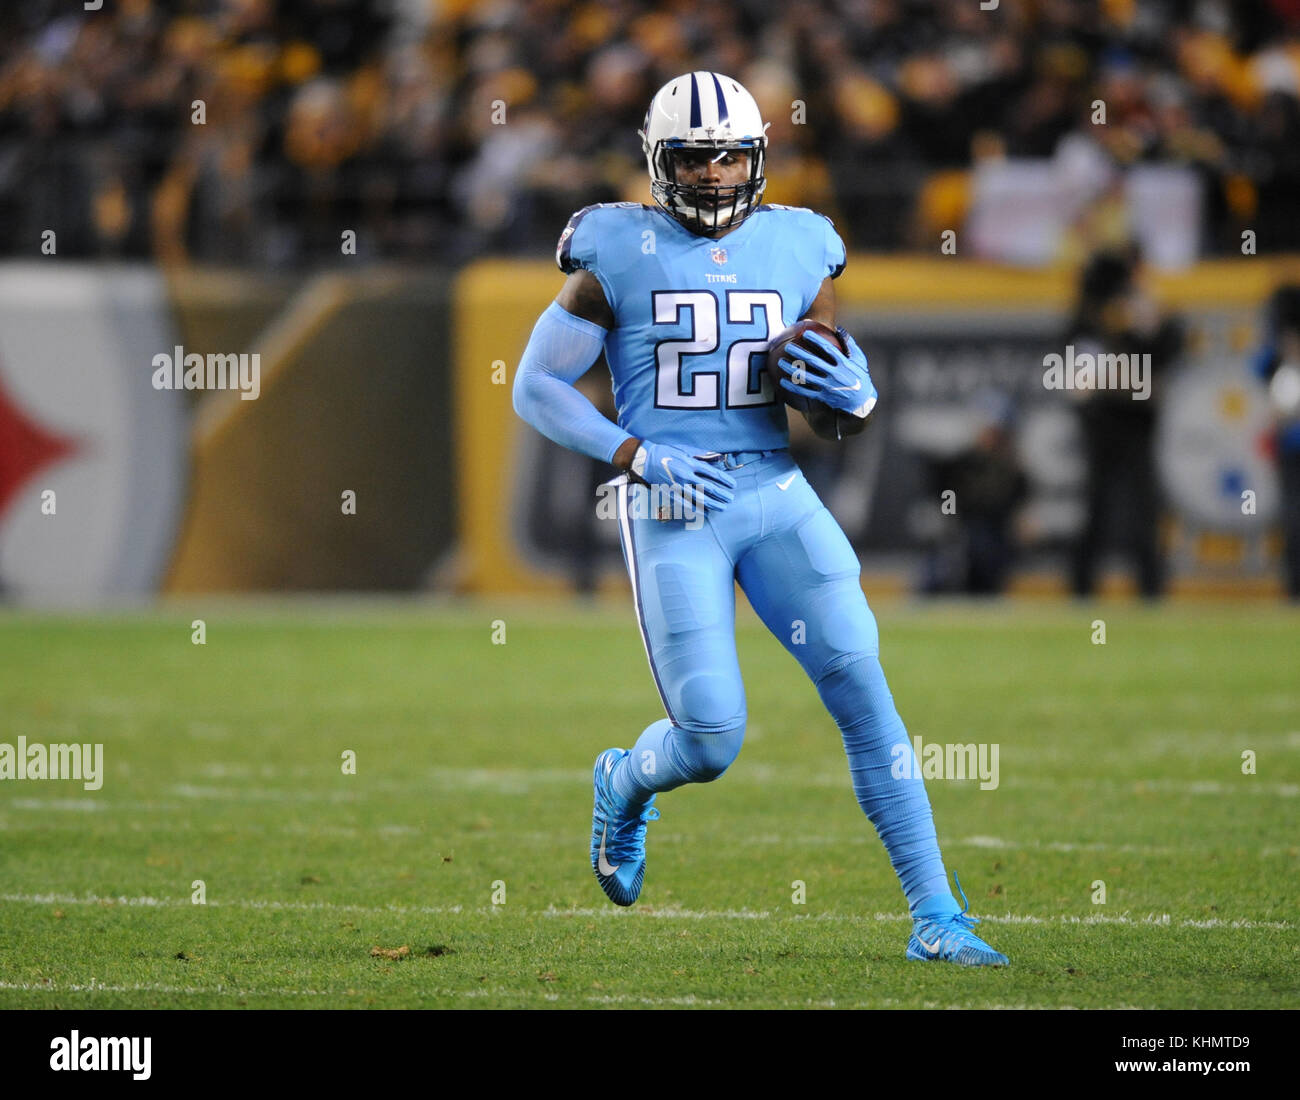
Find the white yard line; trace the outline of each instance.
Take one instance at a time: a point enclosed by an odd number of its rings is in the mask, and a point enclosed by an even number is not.
[[[1239,781],[1187,780],[1152,777],[1115,778],[1096,776],[1079,776],[1067,778],[1039,778],[1008,774],[1004,755],[1000,786],[1024,789],[1044,789],[1060,793],[1074,788],[1101,789],[1128,794],[1138,790],[1149,793],[1163,793],[1189,795],[1238,795],[1248,797],[1271,796],[1293,798],[1300,796],[1300,784],[1288,783],[1259,782],[1250,776],[1241,776]],[[943,780],[930,780],[929,783],[941,783]],[[977,782],[967,779],[966,784]]]
[[[553,918],[615,919],[748,920],[780,919],[858,923],[905,923],[911,919],[904,912],[788,914],[752,909],[696,910],[677,907],[587,908],[560,909],[553,906],[541,911],[505,906],[373,906],[323,902],[304,902],[252,899],[209,900],[206,907],[268,910],[344,912],[383,915],[447,915],[470,914],[494,917],[506,912]],[[1183,919],[1175,921],[1167,914],[1147,914],[1138,918],[1126,912],[1115,914],[1062,915],[1050,918],[1007,913],[1000,915],[980,914],[980,920],[992,924],[1050,925],[1055,924],[1108,924],[1128,926],[1289,930],[1294,925],[1285,921],[1259,921],[1241,918]],[[197,908],[184,898],[82,896],[53,894],[0,894],[0,903],[55,905]]]
[[[638,916],[654,919],[731,919],[758,920],[770,918],[773,914],[767,910],[693,910],[676,907],[656,908],[652,906],[633,908],[613,908],[609,907],[562,909],[550,906],[540,914],[547,917],[622,918],[626,916]]]
[[[32,992],[73,993],[92,993],[103,992],[122,993],[145,992],[190,995],[211,995],[247,997],[283,995],[304,996],[327,996],[338,995],[328,991],[284,989],[252,990],[231,989],[224,986],[204,987],[174,986],[150,983],[137,983],[130,985],[112,985],[92,980],[87,983],[63,983],[59,982],[17,983],[0,981],[0,990],[8,990]]]
[[[1167,846],[1120,844],[1101,842],[1082,843],[1059,841],[1036,841],[1020,842],[992,836],[977,835],[944,841],[944,846],[962,846],[988,849],[1031,850],[1062,852],[1117,852],[1144,855],[1183,855],[1200,850],[1186,845],[1178,846]]]
[[[695,995],[657,996],[630,993],[576,995],[526,989],[481,989],[420,992],[420,1000],[500,998],[509,999],[539,1000],[551,1003],[578,1000],[595,1005],[631,1005],[693,1007],[743,1007],[742,999],[708,998]],[[87,983],[17,983],[0,981],[0,990],[58,993],[152,993],[225,997],[324,996],[345,999],[348,995],[340,991],[275,988],[256,990],[232,989],[224,986],[206,987],[176,986],[151,983],[112,985],[92,980]],[[841,1001],[809,998],[775,1003],[764,1001],[764,1008],[879,1008],[899,1005],[893,997],[875,1001]],[[924,1001],[922,1007],[932,1009],[1042,1010],[1074,1009],[1079,1006],[1051,1004],[1003,1004],[977,1002],[958,1005]],[[1121,1005],[1115,1008],[1138,1010],[1141,1006]]]
[[[210,899],[203,905],[195,905],[187,898],[160,898],[149,896],[125,897],[82,896],[50,893],[33,895],[13,894],[0,894],[0,903],[105,906],[179,908],[232,908],[258,910],[327,911],[379,914],[414,915],[442,915],[472,912],[486,913],[494,907],[482,907],[477,910],[465,910],[461,905],[443,906],[370,906],[323,902],[303,902],[256,899]]]
[[[347,790],[293,789],[289,787],[176,783],[165,789],[173,801],[109,800],[102,797],[41,798],[21,795],[5,804],[12,809],[90,813],[109,811],[175,812],[193,801],[279,804],[284,803],[364,804],[368,799],[403,792],[462,792],[469,790],[506,796],[524,795],[538,789],[590,787],[590,773],[559,769],[441,768],[399,779],[373,779]],[[1061,791],[1090,790],[1128,794],[1136,790],[1169,795],[1300,798],[1300,783],[1266,782],[1247,775],[1233,780],[1192,780],[1144,777],[1118,779],[1093,775],[1047,778],[1019,775],[1004,766],[999,788]],[[757,765],[727,777],[731,786],[759,787],[778,786],[788,789],[849,789],[847,773],[798,773],[766,765]],[[931,778],[930,787],[937,789],[951,781]],[[976,787],[978,779],[960,780],[960,787]],[[981,796],[996,797],[997,791],[980,791]]]

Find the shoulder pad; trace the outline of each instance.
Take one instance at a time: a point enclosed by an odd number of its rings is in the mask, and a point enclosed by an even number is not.
[[[586,218],[594,211],[625,209],[647,210],[645,204],[627,201],[592,204],[579,210],[572,215],[561,234],[556,249],[556,263],[566,275],[587,266],[587,262],[594,258],[594,241],[587,247],[575,247],[574,238]]]

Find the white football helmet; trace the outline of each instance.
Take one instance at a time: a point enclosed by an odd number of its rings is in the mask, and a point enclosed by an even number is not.
[[[767,126],[752,95],[734,79],[715,72],[697,71],[674,78],[653,96],[640,134],[650,174],[652,196],[662,208],[692,232],[701,233],[738,226],[757,209],[766,186],[764,174]],[[748,152],[750,172],[748,182],[732,187],[681,184],[677,182],[677,151],[702,148]],[[714,199],[702,208],[700,198]]]

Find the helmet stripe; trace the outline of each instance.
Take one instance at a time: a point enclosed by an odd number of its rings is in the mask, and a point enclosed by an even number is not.
[[[726,98],[721,84],[716,73],[711,74],[715,86],[717,98],[718,122],[720,126],[729,123],[729,115]]]
[[[691,73],[691,98],[690,127],[697,128],[702,125],[699,92],[695,73]]]

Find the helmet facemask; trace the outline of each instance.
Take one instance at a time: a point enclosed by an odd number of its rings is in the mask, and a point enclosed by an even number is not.
[[[657,203],[691,232],[704,234],[737,227],[757,209],[765,189],[764,166],[766,138],[702,143],[671,139],[658,141],[650,159],[652,166],[652,195]],[[750,174],[745,182],[732,186],[678,182],[679,155],[686,150],[704,150],[718,156],[727,151],[748,154]]]

